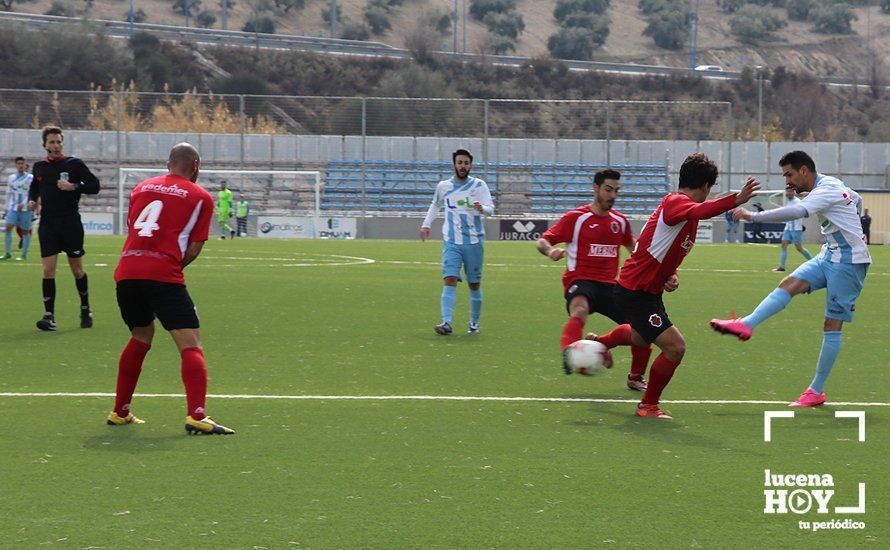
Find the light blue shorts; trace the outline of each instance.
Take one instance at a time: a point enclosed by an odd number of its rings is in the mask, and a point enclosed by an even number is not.
[[[481,282],[482,271],[484,255],[482,242],[475,244],[466,244],[460,245],[447,242],[444,242],[442,254],[442,274],[443,278],[450,277],[457,277],[458,281],[462,280],[461,277],[461,267],[463,266],[466,277],[468,283],[477,283]]]
[[[29,210],[12,210],[6,213],[5,225],[17,225],[23,230],[31,230],[33,216],[33,212]]]
[[[826,287],[826,304],[825,317],[851,323],[855,309],[855,301],[859,296],[863,287],[865,278],[870,264],[851,264],[827,262],[818,257],[807,261],[798,267],[789,277],[805,280],[809,285],[812,292]]]
[[[796,245],[798,244],[802,244],[803,230],[787,230],[787,229],[782,232],[781,241],[791,242]]]

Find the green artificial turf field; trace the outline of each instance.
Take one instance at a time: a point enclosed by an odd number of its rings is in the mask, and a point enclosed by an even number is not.
[[[830,405],[772,421],[772,442],[764,442],[764,411],[782,411],[810,382],[821,341],[824,293],[796,298],[786,310],[757,329],[749,343],[713,333],[706,324],[710,318],[748,312],[778,283],[776,246],[698,245],[682,267],[680,290],[666,297],[667,310],[688,341],[687,355],[663,397],[674,421],[639,419],[631,415],[639,396],[624,386],[630,351],[615,349],[616,368],[597,377],[563,376],[557,342],[565,314],[559,279],[562,267],[537,254],[532,243],[487,243],[482,333],[465,335],[469,302],[465,285],[459,287],[454,336],[440,338],[431,329],[439,320],[440,242],[213,240],[185,275],[199,311],[210,379],[208,413],[238,432],[230,437],[186,437],[183,427],[185,408],[177,354],[170,338],[160,330],[144,367],[133,409],[147,424],[110,428],[103,419],[112,406],[118,355],[129,336],[117,313],[112,275],[121,239],[87,238],[87,267],[95,316],[94,329],[77,329],[77,296],[69,270],[59,265],[56,333],[40,333],[33,325],[41,314],[39,258],[0,264],[4,300],[0,325],[0,458],[0,547],[144,548],[569,547],[888,547],[890,393],[886,313],[890,308],[889,249],[873,246],[874,261],[853,323],[845,326],[843,350],[826,389]],[[773,474],[831,474],[832,487],[764,487],[766,469]],[[765,514],[765,490],[799,491],[789,504],[806,513]],[[867,440],[859,442],[856,418],[834,418],[835,411],[865,411]],[[834,490],[825,513],[818,513],[810,490]],[[865,483],[865,514],[841,513],[834,508],[858,506],[859,484]],[[600,332],[611,328],[609,320],[594,315],[587,327]],[[802,259],[791,249],[789,266]]]

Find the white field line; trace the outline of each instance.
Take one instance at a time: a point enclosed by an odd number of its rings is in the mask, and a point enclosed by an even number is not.
[[[377,401],[469,401],[518,402],[591,403],[638,403],[637,399],[580,398],[538,397],[476,396],[396,395],[274,395],[252,394],[208,394],[207,398],[216,399],[262,400],[354,400]],[[13,397],[33,397],[114,398],[116,394],[107,392],[0,392],[0,398]],[[679,404],[750,405],[787,405],[788,401],[764,400],[676,400],[663,400],[662,403]],[[890,407],[890,403],[882,402],[827,402],[832,406],[879,407]],[[184,398],[185,394],[135,394],[140,398]]]

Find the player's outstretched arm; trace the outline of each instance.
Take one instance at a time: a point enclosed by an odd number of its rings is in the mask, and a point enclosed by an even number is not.
[[[745,184],[739,192],[735,195],[736,201],[736,205],[741,205],[745,203],[753,196],[755,192],[761,188],[761,183],[755,177],[748,177]]]

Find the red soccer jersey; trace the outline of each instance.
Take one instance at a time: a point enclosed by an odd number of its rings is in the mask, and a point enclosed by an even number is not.
[[[631,246],[634,238],[630,225],[625,216],[617,211],[611,210],[605,215],[597,215],[586,205],[566,213],[554,226],[546,231],[542,237],[552,244],[566,243],[566,270],[561,279],[566,290],[574,280],[588,280],[614,284],[619,264],[619,250],[621,246]]]
[[[618,279],[618,284],[630,290],[640,290],[654,294],[661,294],[669,277],[673,275],[694,244],[699,220],[712,217],[735,207],[735,194],[714,200],[697,203],[683,193],[673,193],[666,196],[651,215],[641,233],[633,252],[623,266]]]
[[[184,284],[182,269],[183,254],[189,243],[207,241],[214,207],[214,203],[209,193],[198,185],[178,175],[169,174],[144,180],[131,192],[127,224],[128,232],[119,263],[115,271],[115,281],[138,279]]]

